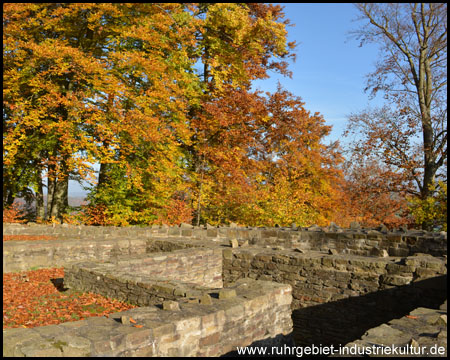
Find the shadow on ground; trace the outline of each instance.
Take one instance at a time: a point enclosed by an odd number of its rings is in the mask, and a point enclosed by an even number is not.
[[[343,345],[360,338],[368,330],[394,319],[403,317],[418,307],[437,308],[447,299],[447,274],[437,277],[415,282],[410,284],[380,291],[361,296],[349,298],[314,306],[294,310],[292,316],[294,325],[293,338],[297,346],[320,345]]]

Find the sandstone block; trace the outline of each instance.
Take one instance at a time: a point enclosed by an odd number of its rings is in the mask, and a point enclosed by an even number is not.
[[[172,295],[174,292],[174,287],[170,285],[162,284],[154,284],[152,287],[152,289],[156,292],[164,294]]]
[[[217,228],[207,228],[207,237],[217,237],[218,235],[218,233]]]
[[[384,284],[391,285],[400,286],[409,284],[412,280],[413,279],[412,275],[410,276],[405,276],[387,275],[383,275],[382,277],[382,281]]]
[[[375,247],[370,251],[370,255],[380,257],[389,257],[389,253],[384,249],[380,249],[376,247]]]
[[[419,344],[413,337],[408,344],[412,347],[416,348],[419,347]]]
[[[231,249],[224,249],[223,252],[223,258],[227,260],[232,260],[233,258],[233,253]]]
[[[173,293],[176,296],[180,296],[184,297],[186,294],[186,289],[178,288],[176,288]]]
[[[237,239],[231,239],[230,242],[230,246],[233,248],[237,248],[239,245]]]
[[[447,315],[443,314],[441,315],[437,318],[433,324],[436,325],[448,326],[447,325]]]
[[[221,333],[217,332],[213,334],[212,334],[200,339],[199,343],[200,347],[202,347],[216,344],[217,343],[220,341],[220,334]]]
[[[221,289],[219,292],[219,299],[228,299],[236,296],[236,292],[235,289]]]
[[[180,310],[179,303],[175,301],[167,300],[163,302],[163,310],[178,311]]]
[[[207,305],[212,305],[212,299],[210,295],[208,294],[204,294],[200,299],[200,304]]]
[[[20,349],[25,357],[62,357],[62,351],[60,347],[55,346],[48,341],[44,340],[39,343],[35,343],[25,346]]]

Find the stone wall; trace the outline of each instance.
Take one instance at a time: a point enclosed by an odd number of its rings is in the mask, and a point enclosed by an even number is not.
[[[86,262],[69,265],[65,268],[64,287],[85,291],[89,291],[138,305],[148,305],[160,303],[164,300],[173,300],[179,297],[198,296],[201,291],[208,288],[222,288],[222,251],[218,249],[190,249],[175,251],[171,253],[161,253],[123,257],[112,262]]]
[[[200,300],[205,293],[205,267],[215,269],[209,280],[221,282],[209,285],[219,288],[234,286],[235,282],[258,280],[287,284],[292,290],[291,310],[294,325],[293,336],[297,345],[343,345],[361,337],[371,328],[376,328],[394,319],[401,318],[417,308],[436,308],[447,298],[446,281],[446,233],[435,234],[422,232],[388,232],[378,229],[300,228],[258,228],[218,227],[196,228],[186,224],[179,227],[113,228],[77,226],[8,225],[4,226],[4,234],[55,235],[59,240],[39,241],[4,241],[4,272],[23,270],[33,267],[65,266],[67,283],[79,288],[85,286],[110,296],[134,302],[139,305],[156,304],[162,301],[197,302],[197,306],[203,305]],[[189,270],[198,264],[198,274],[189,278]],[[219,341],[216,335],[201,344]],[[238,247],[230,247],[231,239],[237,239]],[[203,280],[193,285],[192,280],[203,276]],[[197,260],[193,254],[203,254]],[[129,354],[123,350],[114,354]],[[217,299],[212,292],[213,303]],[[183,270],[186,261],[190,264]],[[224,277],[219,280],[219,272]],[[270,304],[258,304],[263,307]]]
[[[255,248],[224,249],[223,274],[224,286],[244,277],[290,284],[293,289],[293,303],[294,339],[297,345],[323,344],[334,345],[344,344],[360,337],[367,329],[378,325],[396,317],[402,316],[417,307],[438,307],[446,298],[446,259],[433,257],[425,254],[401,258],[390,257],[382,258],[338,254],[333,256],[323,252],[309,251],[303,253],[287,250],[278,250]]]
[[[67,239],[79,240],[83,243],[99,239],[145,240],[150,238],[179,239],[205,240],[212,242],[221,242],[236,238],[240,244],[247,241],[250,245],[265,246],[277,246],[287,248],[298,248],[306,250],[316,250],[325,251],[333,249],[340,253],[368,256],[372,255],[374,251],[386,250],[390,256],[408,256],[417,253],[426,253],[436,256],[441,256],[447,253],[447,233],[433,233],[415,230],[389,232],[383,229],[342,229],[336,226],[302,228],[298,227],[290,228],[255,228],[233,227],[195,227],[185,224],[173,227],[162,226],[142,227],[101,227],[89,226],[4,224],[3,235],[12,235],[16,234],[27,235],[53,235],[62,240]]]
[[[237,346],[249,346],[256,342],[263,346],[278,346],[291,343],[292,322],[290,314],[291,290],[289,285],[246,279],[238,282],[227,290],[236,292],[236,296],[221,298],[215,292],[211,292],[211,303],[205,304],[179,300],[173,310],[165,310],[155,306],[137,308],[105,317],[90,318],[85,320],[29,329],[20,328],[10,329],[3,332],[3,356],[38,356],[42,357],[61,356],[219,356],[235,351]],[[129,320],[130,316],[136,322],[137,328]]]
[[[59,240],[7,241],[3,243],[3,272],[11,272],[27,270],[34,268],[59,267],[75,262],[90,260],[108,260],[121,255],[136,255],[146,253],[146,239],[83,239],[85,240],[67,238]]]

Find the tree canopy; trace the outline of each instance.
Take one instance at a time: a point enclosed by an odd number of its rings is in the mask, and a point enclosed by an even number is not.
[[[353,31],[353,35],[361,41],[361,45],[371,42],[380,45],[380,58],[375,66],[375,70],[367,76],[367,89],[373,96],[381,92],[388,103],[381,108],[367,109],[350,115],[346,134],[356,134],[358,139],[352,149],[354,159],[371,157],[378,160],[388,180],[380,184],[377,191],[391,194],[397,200],[408,195],[408,200],[414,204],[436,202],[430,198],[435,198],[447,181],[447,4],[441,3],[391,3],[387,4],[369,3],[356,4],[360,14],[361,27]],[[421,224],[423,228],[433,228],[432,222],[426,221]],[[361,198],[365,198],[369,195],[361,193]],[[356,159],[354,163],[361,163]],[[445,213],[439,217],[446,217]]]
[[[343,177],[344,159],[338,143],[327,145],[323,142],[331,129],[320,114],[307,111],[301,98],[279,87],[274,93],[250,90],[253,80],[268,78],[271,71],[290,77],[289,62],[294,59],[296,44],[287,41],[288,22],[281,6],[262,3],[124,3],[10,3],[3,6],[3,158],[3,208],[9,208],[18,196],[35,202],[37,221],[68,219],[68,179],[89,182],[88,203],[77,218],[87,224],[106,225],[203,223],[218,224],[233,222],[245,225],[327,225],[331,220],[345,224],[364,211],[351,184],[362,184],[355,178]],[[414,180],[423,199],[428,182],[417,179],[433,177],[446,159],[446,131],[442,124],[441,90],[444,86],[442,71],[426,72],[442,65],[441,28],[434,28],[436,13],[443,9],[429,6],[423,13],[427,20],[416,17],[416,27],[424,28],[418,40],[430,45],[427,62],[418,62],[418,83],[413,76],[404,79],[428,108],[413,112],[409,96],[399,96],[384,80],[389,69],[380,65],[368,86],[375,90],[382,89],[395,99],[400,111],[383,110],[355,116],[352,122],[364,127],[368,137],[358,143],[361,159],[376,149],[393,175],[393,166],[404,171],[390,183],[396,190],[412,193]],[[411,143],[411,135],[419,126],[428,134],[431,123],[432,142],[424,135],[425,160],[420,159],[420,149]],[[409,70],[399,63],[403,45],[392,46],[386,39],[385,47],[392,52],[391,68],[398,72]],[[372,199],[369,207],[381,210],[375,217],[359,216],[360,221],[384,221],[393,214],[381,211],[383,201]],[[364,32],[366,41],[388,36],[390,24],[381,24],[376,32]],[[371,184],[366,189],[380,188],[371,176],[362,176],[360,180]],[[366,17],[376,13],[378,6],[360,6]],[[425,93],[415,85],[436,79]],[[417,209],[417,217],[427,218]],[[47,206],[43,200],[47,188]]]

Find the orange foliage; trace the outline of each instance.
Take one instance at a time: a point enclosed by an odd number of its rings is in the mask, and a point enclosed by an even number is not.
[[[4,167],[11,195],[25,188],[40,188],[42,170],[47,172],[49,189],[54,188],[55,202],[60,208],[64,182],[68,175],[91,182],[90,202],[79,214],[67,215],[49,213],[68,223],[82,222],[89,225],[170,224],[198,222],[215,224],[233,222],[249,225],[327,225],[330,220],[343,224],[356,219],[367,225],[382,222],[392,227],[403,222],[398,218],[404,209],[404,201],[391,196],[394,190],[386,190],[386,182],[403,191],[410,179],[399,178],[391,168],[373,175],[370,168],[347,169],[346,180],[339,166],[343,159],[337,144],[326,145],[322,142],[331,129],[320,114],[307,112],[301,99],[279,87],[275,93],[251,92],[252,80],[267,78],[271,70],[290,77],[287,60],[293,57],[294,44],[287,41],[287,24],[281,6],[261,3],[164,3],[116,4],[110,3],[26,4],[13,3],[4,5]],[[354,117],[349,123],[364,123],[368,138],[360,141],[360,154],[378,150],[380,140],[396,140],[397,147],[410,149],[409,138],[419,125],[400,114],[398,120],[403,122],[402,136],[395,138],[391,113],[380,112],[375,122],[371,113]],[[408,163],[385,149],[385,157],[409,172],[417,167],[417,150]],[[12,209],[4,212],[4,218],[20,221],[18,212]],[[16,175],[29,168],[31,163],[34,171],[27,171],[19,185]],[[93,164],[100,164],[98,183]]]
[[[190,207],[189,204],[182,200],[178,199],[172,199],[168,204],[164,205],[162,210],[159,215],[155,223],[158,224],[162,223],[168,225],[174,225],[182,223],[191,223],[193,216],[193,211]]]
[[[6,223],[23,223],[27,220],[21,219],[21,218],[25,215],[18,204],[17,203],[13,203],[10,207],[3,209],[3,222]]]
[[[89,204],[89,205],[84,206],[82,211],[81,218],[84,224],[89,225],[103,225],[101,226],[111,225],[111,222],[106,212],[106,206],[102,204],[98,204],[94,205]]]
[[[235,222],[256,226],[265,225],[289,225],[293,222],[305,226],[313,223],[327,225],[338,203],[339,194],[334,188],[341,180],[342,174],[336,167],[341,161],[341,157],[336,147],[322,144],[323,137],[329,133],[330,127],[325,125],[323,117],[319,114],[311,114],[304,108],[300,98],[296,97],[279,87],[276,93],[263,96],[259,92],[252,93],[244,89],[237,90],[230,88],[223,92],[221,97],[204,105],[203,110],[194,123],[205,142],[197,142],[198,155],[203,163],[200,173],[202,220],[212,224]],[[194,207],[198,207],[198,201],[196,197]]]
[[[58,238],[54,236],[38,235],[3,235],[3,241],[26,241],[37,240],[57,240]]]
[[[343,196],[341,203],[341,211],[337,213],[334,221],[341,226],[346,227],[353,221],[357,221],[362,225],[368,227],[373,227],[383,224],[392,229],[403,225],[407,225],[411,223],[411,219],[408,215],[408,205],[404,191],[402,191],[402,176],[382,167],[377,161],[364,158],[363,162],[353,158],[353,163],[348,162],[345,167],[346,181],[342,184]]]
[[[50,268],[16,273],[9,273],[3,274],[3,328],[14,328],[21,327],[30,328],[73,321],[82,320],[88,317],[103,316],[113,313],[127,310],[136,307],[113,299],[109,299],[97,294],[68,291],[58,291],[57,282],[51,283],[64,277],[64,268]]]

